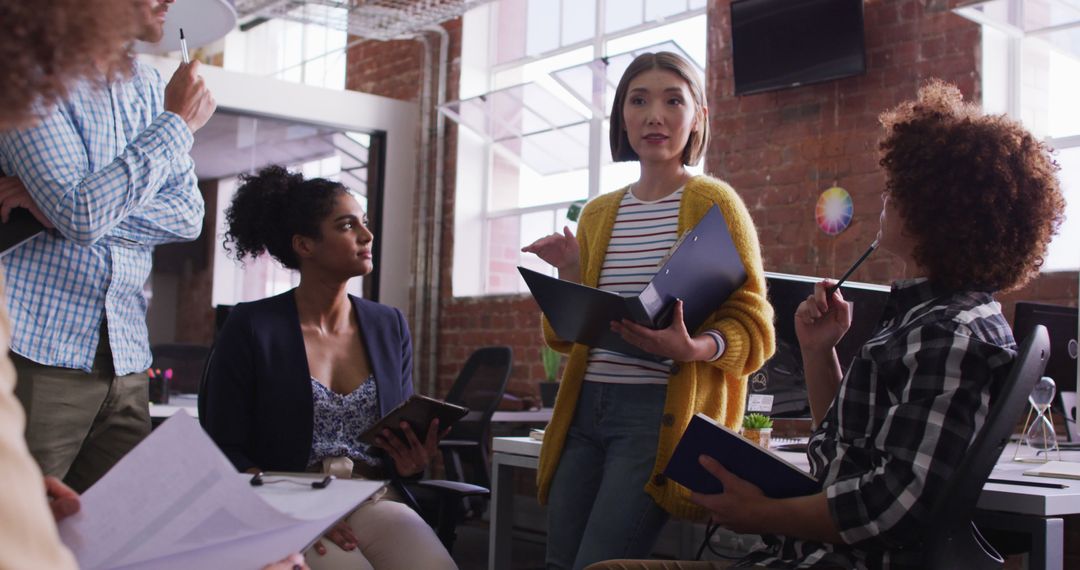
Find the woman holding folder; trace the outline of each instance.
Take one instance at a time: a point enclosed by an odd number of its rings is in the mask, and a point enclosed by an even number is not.
[[[700,456],[700,464],[723,484],[723,493],[693,496],[695,501],[709,509],[713,522],[737,532],[765,534],[763,545],[739,562],[608,561],[589,570],[701,570],[733,567],[891,569],[926,569],[924,539],[935,507],[962,462],[1016,356],[1016,343],[993,293],[1017,289],[1037,275],[1051,238],[1063,219],[1064,202],[1050,150],[1020,124],[1006,117],[984,115],[976,106],[964,103],[958,88],[935,79],[919,90],[917,100],[904,102],[880,116],[886,132],[880,146],[885,177],[879,246],[900,261],[905,278],[894,282],[881,324],[842,374],[835,347],[850,327],[853,308],[830,281],[821,282],[795,312],[794,321],[803,359],[810,406],[815,426],[807,447],[812,476],[822,483],[820,493],[783,499],[769,498],[753,482],[737,477],[712,458]]]
[[[200,396],[204,428],[239,471],[310,471],[372,479],[392,479],[419,476],[437,452],[438,424],[433,420],[424,442],[404,423],[404,441],[386,430],[373,450],[359,441],[359,435],[412,393],[411,338],[403,315],[396,309],[346,294],[347,280],[372,272],[372,238],[363,209],[341,183],[319,178],[307,180],[276,165],[244,177],[226,213],[228,228],[224,241],[241,260],[267,252],[286,267],[300,271],[300,286],[281,295],[235,306],[215,343],[205,387]],[[457,568],[429,526],[414,511],[397,501],[370,500],[329,531],[306,555],[312,569]]]
[[[747,279],[697,330],[688,331],[683,322],[682,303],[677,301],[671,326],[655,331],[627,321],[610,323],[611,328],[630,343],[658,357],[646,359],[563,341],[544,320],[545,339],[550,346],[569,355],[552,420],[546,431],[538,471],[539,499],[549,504],[547,568],[576,568],[614,557],[648,556],[667,517],[701,518],[705,511],[689,502],[689,491],[666,480],[660,472],[693,414],[704,411],[734,429],[742,421],[748,374],[758,369],[774,351],[774,334],[755,228],[742,200],[728,184],[707,176],[693,176],[685,166],[698,163],[709,141],[708,115],[700,77],[691,65],[675,53],[642,54],[629,65],[617,88],[611,116],[610,140],[614,161],[638,161],[641,177],[632,185],[594,199],[583,209],[576,237],[568,228],[523,247],[557,268],[562,279],[622,294],[638,294],[649,282],[667,251],[715,205],[719,207],[745,267]]]

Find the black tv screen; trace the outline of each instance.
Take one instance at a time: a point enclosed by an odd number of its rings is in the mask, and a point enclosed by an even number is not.
[[[863,0],[736,0],[731,5],[732,45],[736,96],[821,82],[864,73],[866,66],[863,20]]]

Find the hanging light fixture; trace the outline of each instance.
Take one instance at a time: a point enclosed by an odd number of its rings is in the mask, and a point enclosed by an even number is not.
[[[233,0],[183,0],[172,4],[169,8],[164,25],[164,34],[161,42],[154,44],[137,41],[135,50],[142,53],[159,54],[180,51],[179,29],[183,29],[189,49],[194,50],[222,38],[236,27],[237,17]]]

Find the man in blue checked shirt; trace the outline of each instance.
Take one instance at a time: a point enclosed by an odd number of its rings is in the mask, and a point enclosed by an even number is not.
[[[145,318],[147,302],[141,291],[150,271],[154,245],[195,239],[201,230],[204,207],[189,154],[194,132],[206,123],[216,105],[198,73],[198,62],[180,65],[166,86],[154,68],[136,61],[127,77],[106,83],[88,81],[72,88],[66,100],[32,128],[0,133],[0,169],[10,176],[0,179],[0,217],[5,218],[13,207],[27,207],[49,230],[0,258],[8,286],[6,303],[14,326],[11,347],[18,376],[16,392],[27,413],[26,443],[45,474],[59,477],[77,491],[84,491],[150,431],[146,370],[151,362]],[[160,42],[166,12],[173,0],[139,0],[139,40]]]

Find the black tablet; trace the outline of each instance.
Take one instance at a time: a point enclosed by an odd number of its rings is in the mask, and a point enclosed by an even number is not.
[[[8,253],[24,243],[35,237],[44,230],[44,226],[25,208],[14,208],[10,213],[8,221],[0,224],[0,256]]]
[[[420,395],[412,395],[404,402],[389,412],[371,427],[360,435],[359,440],[364,444],[373,445],[376,436],[382,433],[383,429],[389,429],[399,437],[405,439],[400,426],[401,421],[407,421],[419,440],[424,441],[431,422],[434,418],[439,418],[439,429],[444,430],[467,414],[469,410],[464,407],[439,400]]]

